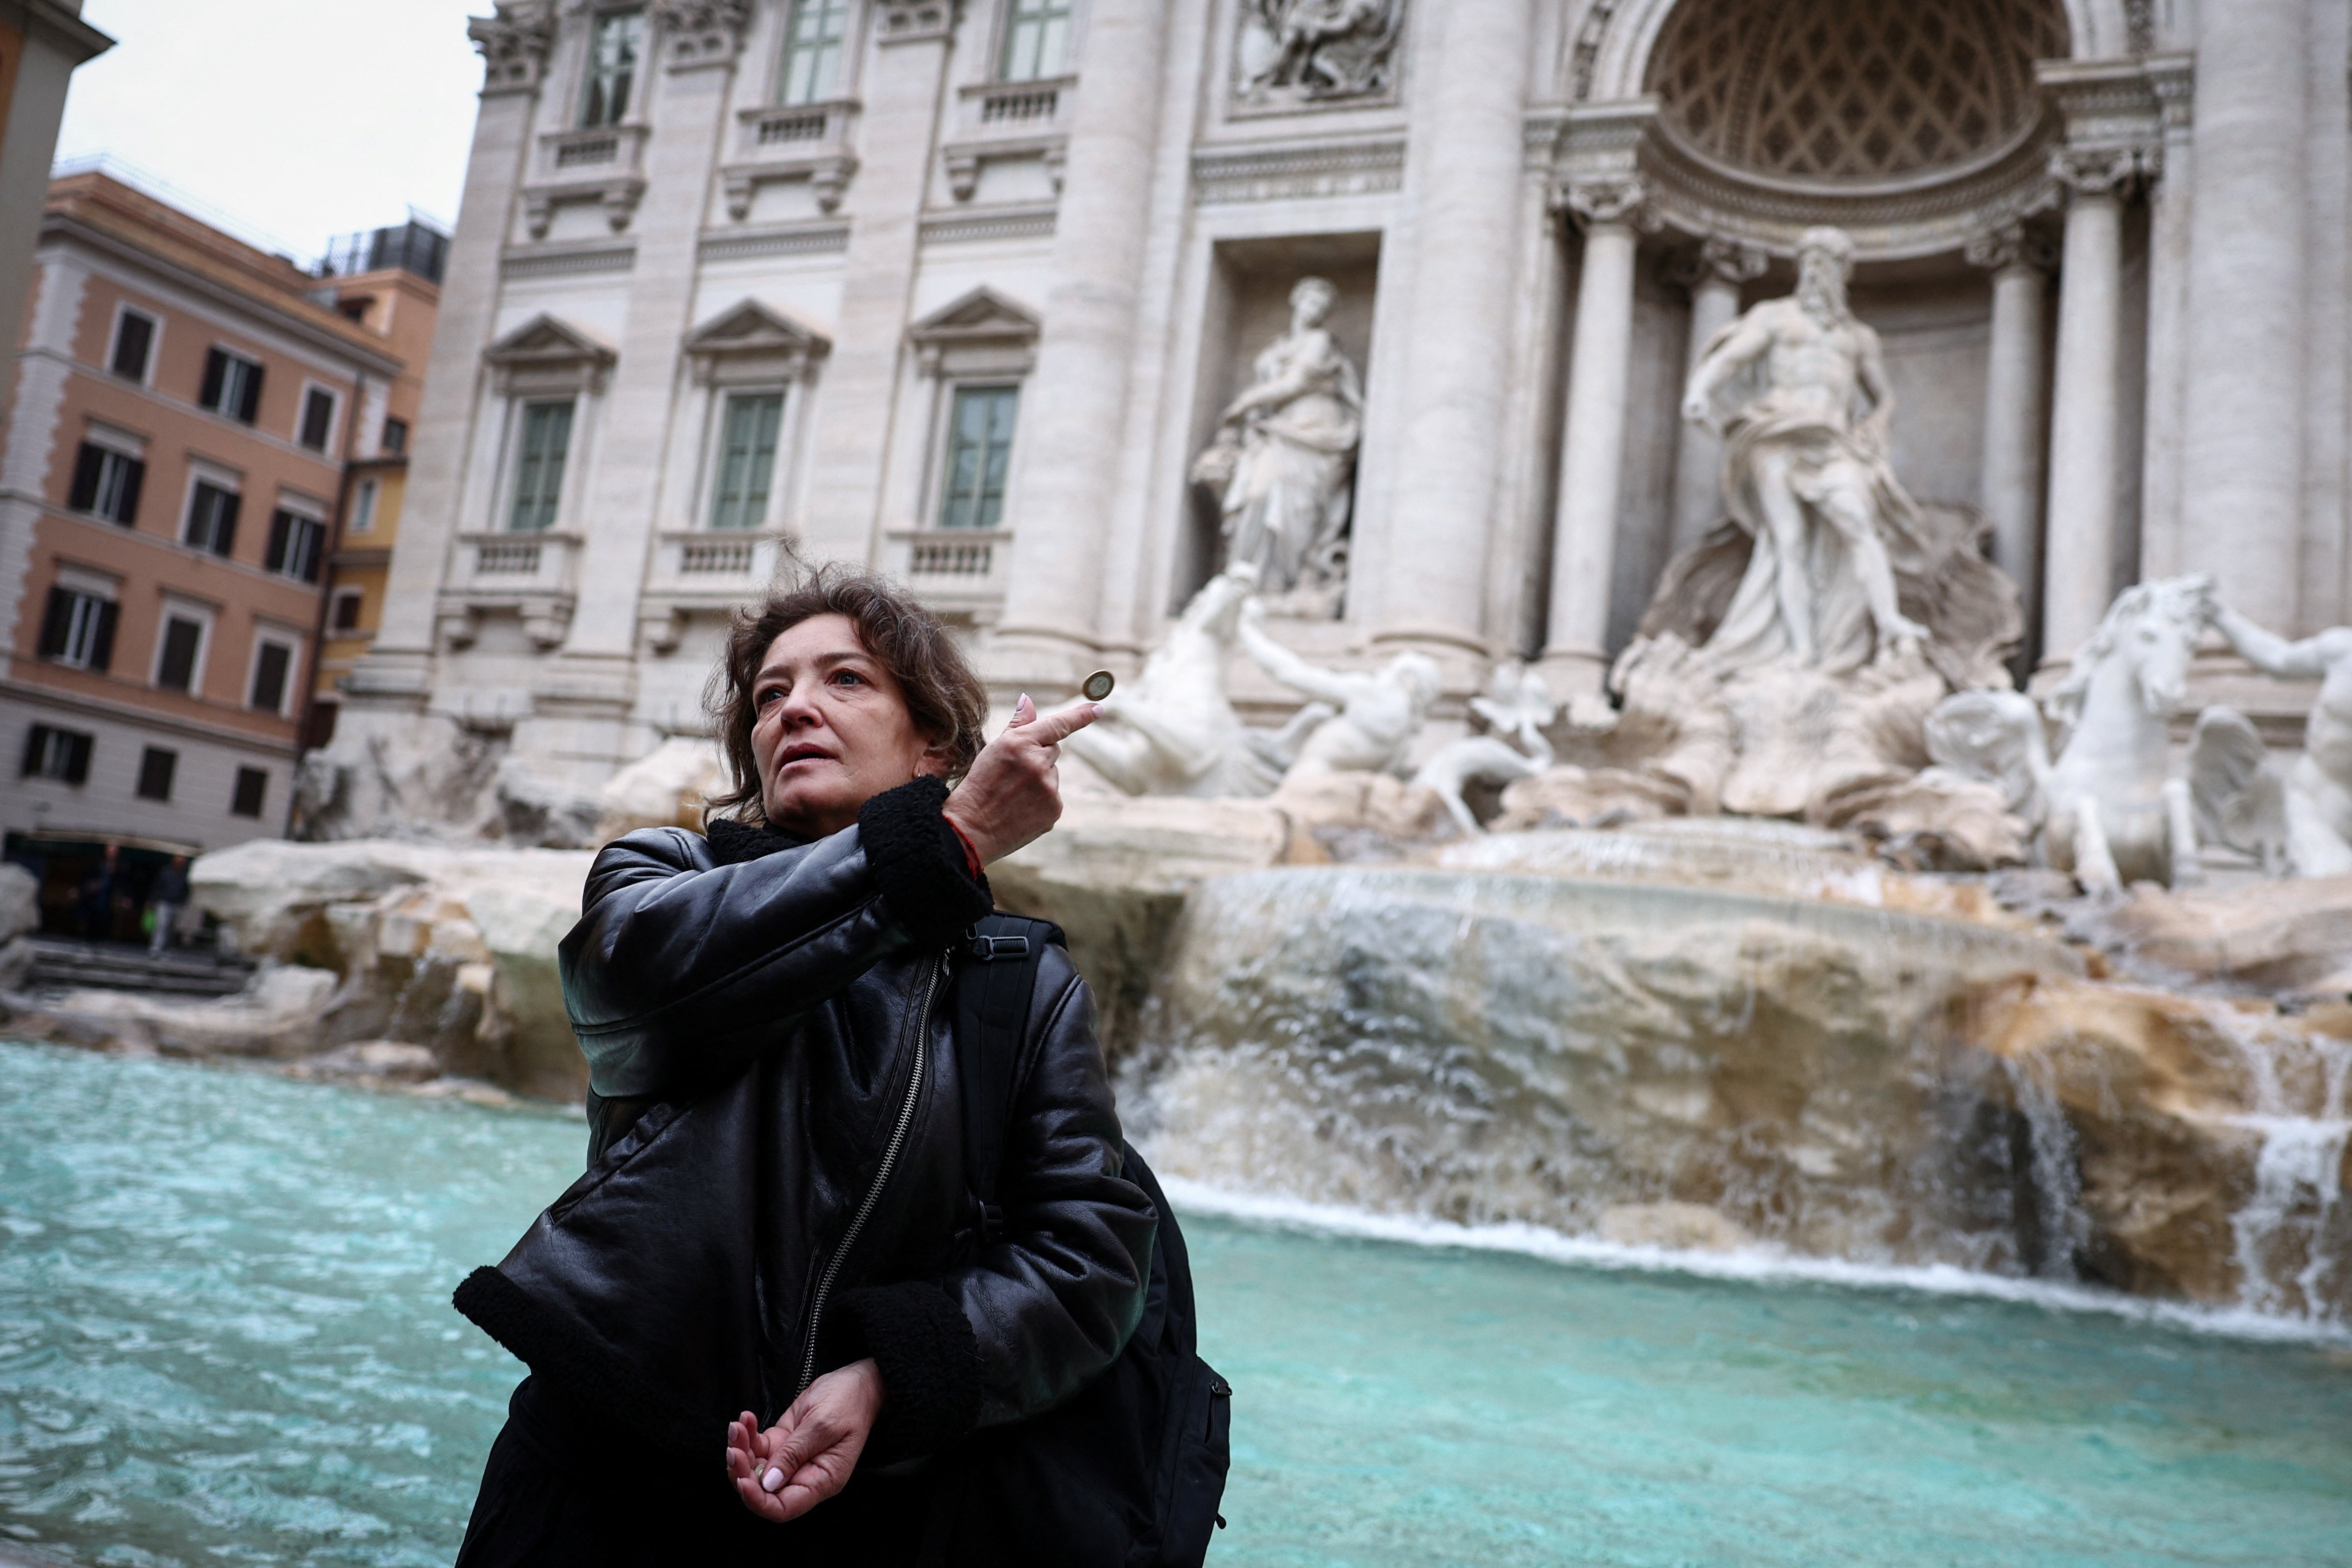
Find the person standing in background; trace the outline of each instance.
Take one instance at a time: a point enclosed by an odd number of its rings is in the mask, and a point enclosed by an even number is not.
[[[173,945],[173,933],[176,921],[189,896],[187,856],[175,854],[154,879],[149,892],[148,906],[151,919],[150,956],[159,955],[168,945]]]

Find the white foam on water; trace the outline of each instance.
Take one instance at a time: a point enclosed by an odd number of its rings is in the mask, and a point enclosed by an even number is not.
[[[1801,1282],[1876,1290],[1896,1289],[2021,1303],[2057,1311],[2091,1312],[2221,1336],[2262,1341],[2352,1345],[2352,1327],[2236,1308],[2210,1308],[2128,1297],[2076,1285],[1985,1274],[1948,1265],[1867,1264],[1803,1256],[1764,1245],[1717,1252],[1620,1244],[1517,1222],[1468,1226],[1430,1217],[1383,1214],[1273,1194],[1235,1191],[1170,1175],[1160,1179],[1172,1205],[1182,1213],[1275,1228],[1412,1246],[1513,1254],[1569,1266],[1675,1274],[1759,1284]]]

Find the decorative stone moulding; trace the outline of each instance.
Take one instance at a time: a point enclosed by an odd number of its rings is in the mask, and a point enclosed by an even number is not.
[[[682,345],[698,384],[707,386],[733,383],[772,383],[777,380],[805,381],[830,351],[830,339],[766,305],[747,299],[688,333]]]
[[[574,203],[595,202],[604,208],[609,228],[617,233],[626,229],[644,195],[643,153],[650,129],[642,123],[569,130],[543,133],[539,139],[532,177],[522,189],[527,230],[533,239],[544,238],[557,206]]]
[[[982,285],[914,323],[907,331],[921,373],[927,376],[954,374],[1023,375],[1033,367],[1042,322],[1035,313]]]
[[[541,79],[557,27],[552,0],[501,0],[490,16],[470,18],[467,32],[485,61],[484,93],[535,90]]]
[[[1034,160],[1042,162],[1056,195],[1061,190],[1066,153],[1068,117],[1075,100],[1075,76],[1034,81],[978,84],[960,89],[955,136],[940,149],[953,197],[959,202],[970,201],[977,190],[982,167],[987,163]]]
[[[877,40],[885,46],[948,37],[953,33],[960,8],[959,0],[879,0],[876,9]]]
[[[2045,273],[2056,266],[2057,247],[2038,229],[2021,223],[2011,223],[1971,236],[1963,247],[1963,258],[1970,265],[1997,273],[2020,266]]]
[[[1373,138],[1195,151],[1192,163],[1193,198],[1197,205],[1302,199],[1394,193],[1402,187],[1405,148],[1402,137],[1391,135]]]
[[[850,148],[860,103],[845,99],[816,104],[740,110],[736,158],[720,171],[729,216],[738,223],[748,218],[759,185],[806,179],[821,213],[835,213],[860,163]]]
[[[678,70],[724,65],[735,59],[752,10],[749,0],[656,0],[652,18],[666,38],[669,69]]]
[[[614,350],[558,318],[543,312],[508,333],[485,352],[484,360],[492,371],[494,390],[500,396],[566,392],[601,394],[617,356]]]

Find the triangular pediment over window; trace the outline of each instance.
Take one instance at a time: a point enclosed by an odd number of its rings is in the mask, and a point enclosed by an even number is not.
[[[830,339],[786,315],[755,300],[746,300],[689,332],[685,345],[688,353],[699,354],[756,353],[789,353],[818,358],[830,351]]]
[[[992,289],[982,285],[912,324],[908,335],[919,344],[941,346],[959,343],[1034,342],[1040,331],[1040,321],[1035,314]]]
[[[617,358],[615,351],[582,330],[550,314],[541,313],[499,339],[483,356],[507,389],[530,391],[576,389],[600,390],[604,378]]]

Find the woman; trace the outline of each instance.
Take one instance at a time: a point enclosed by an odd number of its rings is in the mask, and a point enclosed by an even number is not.
[[[713,683],[714,712],[734,784],[700,837],[675,828],[631,833],[599,853],[561,958],[567,1004],[590,1066],[590,1167],[496,1269],[478,1269],[458,1291],[459,1309],[531,1366],[489,1458],[459,1564],[992,1561],[961,1523],[952,1451],[968,1435],[1047,1409],[1111,1363],[1141,1313],[1156,1214],[1120,1171],[1120,1136],[1084,984],[1057,948],[1039,965],[1005,1137],[997,1240],[980,1247],[963,1176],[948,949],[992,904],[982,869],[1047,830],[1059,814],[1055,746],[1095,716],[1091,704],[1040,718],[1024,695],[1005,733],[982,748],[984,692],[938,621],[880,578],[830,570],[739,618]]]

